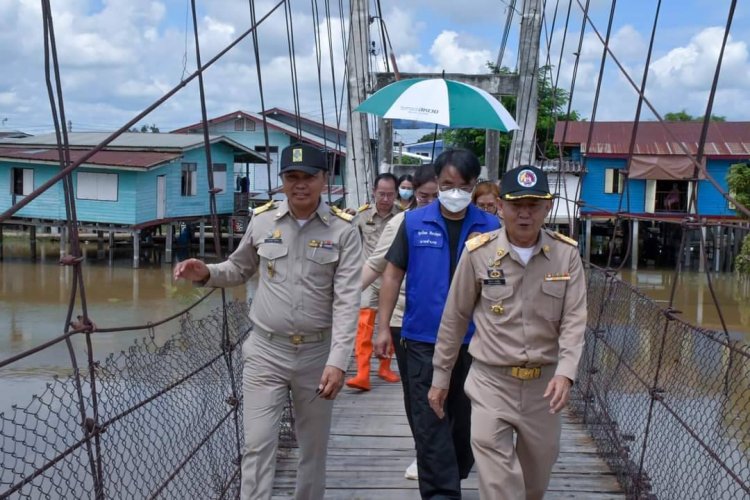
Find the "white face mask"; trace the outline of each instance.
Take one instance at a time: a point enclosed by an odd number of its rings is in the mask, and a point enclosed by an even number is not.
[[[409,198],[410,200],[413,195],[413,189],[399,188],[399,196],[403,199],[408,200]]]
[[[441,205],[447,210],[452,213],[457,213],[466,209],[471,202],[471,198],[472,194],[456,188],[444,191],[439,191],[438,198]]]

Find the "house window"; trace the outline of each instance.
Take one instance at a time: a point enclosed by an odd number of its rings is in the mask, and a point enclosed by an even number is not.
[[[181,196],[193,196],[197,195],[197,163],[182,163],[181,176]]]
[[[76,199],[103,201],[118,201],[118,174],[87,172],[77,172]]]
[[[605,187],[604,192],[612,194],[613,193],[622,193],[625,181],[623,173],[622,175],[619,169],[605,169]]]
[[[33,190],[34,169],[14,168],[11,171],[11,186],[12,194],[24,196],[30,194]]]
[[[214,188],[220,188],[224,193],[227,189],[227,164],[213,164],[213,182]]]
[[[234,131],[255,131],[255,122],[244,118],[236,118],[234,124]]]
[[[685,181],[663,180],[657,180],[655,184],[655,212],[673,212],[686,213],[688,205],[690,192],[689,187],[689,182]]]

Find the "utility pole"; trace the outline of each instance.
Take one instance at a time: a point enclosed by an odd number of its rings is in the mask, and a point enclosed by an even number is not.
[[[520,128],[514,132],[507,167],[509,169],[524,164],[534,164],[536,159],[535,150],[535,136],[538,110],[537,87],[537,81],[539,65],[539,51],[542,13],[541,8],[541,0],[524,0],[520,32],[520,37],[518,53],[518,66],[519,82],[515,118]]]
[[[392,121],[381,117],[378,120],[378,125],[379,129],[378,134],[378,169],[379,173],[392,172],[393,166],[393,126]]]
[[[348,76],[348,109],[349,113],[347,136],[346,170],[345,169],[346,207],[355,208],[368,200],[373,178],[372,158],[370,144],[370,139],[366,114],[353,111],[367,96],[367,83],[369,79],[368,63],[369,59],[369,3],[365,0],[351,0],[350,5],[351,16],[350,21],[349,40],[346,60]]]

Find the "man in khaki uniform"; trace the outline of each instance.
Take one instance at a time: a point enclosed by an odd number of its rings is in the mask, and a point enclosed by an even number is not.
[[[194,258],[176,265],[175,276],[217,287],[233,286],[247,282],[257,271],[260,275],[258,288],[251,306],[252,333],[243,346],[243,419],[245,442],[243,450],[241,495],[243,499],[271,499],[280,421],[289,388],[292,394],[299,451],[295,499],[321,500],[325,493],[325,466],[333,400],[343,385],[357,320],[362,259],[360,238],[350,216],[325,204],[319,196],[327,182],[327,161],[324,153],[310,146],[299,144],[283,149],[280,162],[283,187],[287,200],[279,203],[273,202],[257,209],[238,248],[225,262],[208,266]]]
[[[392,173],[382,173],[375,178],[373,192],[374,204],[369,203],[360,207],[359,212],[354,222],[359,229],[363,244],[363,257],[367,260],[375,249],[379,239],[387,223],[396,215],[402,212],[395,206],[397,178]],[[347,386],[364,391],[370,391],[370,362],[373,351],[372,338],[377,311],[380,283],[379,279],[372,283],[362,294],[357,334],[355,341],[355,355],[357,362],[357,374],[345,382]],[[390,369],[391,356],[380,358],[379,363],[378,376],[387,382],[396,383],[401,379]]]
[[[442,318],[433,359],[434,372],[429,397],[431,407],[442,419],[452,368],[468,324],[472,317],[477,329],[468,349],[474,361],[465,383],[465,392],[472,402],[471,443],[479,474],[480,496],[485,499],[542,499],[558,454],[561,428],[560,411],[567,403],[581,354],[587,314],[585,278],[576,242],[562,235],[543,230],[542,226],[552,204],[546,174],[535,167],[527,166],[510,170],[503,176],[500,205],[505,225],[502,229],[477,236],[469,241],[458,265]]]

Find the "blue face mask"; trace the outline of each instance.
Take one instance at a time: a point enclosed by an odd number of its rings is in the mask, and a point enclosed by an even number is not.
[[[399,188],[399,197],[402,199],[406,199],[406,200],[410,199],[413,195],[414,191],[410,189]]]

